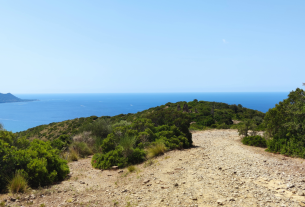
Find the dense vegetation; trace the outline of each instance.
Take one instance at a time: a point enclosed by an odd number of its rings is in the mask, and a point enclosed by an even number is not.
[[[167,149],[178,149],[187,148],[192,145],[192,140],[191,135],[188,131],[190,120],[188,114],[181,112],[177,112],[169,114],[168,111],[159,111],[153,116],[150,114],[146,116],[153,119],[143,118],[138,118],[131,124],[114,128],[112,133],[108,134],[107,138],[102,141],[101,148],[101,152],[94,155],[92,160],[92,164],[94,168],[108,169],[112,166],[124,167],[131,164],[136,164],[145,160],[147,151],[143,149],[146,149],[158,147],[159,144],[163,144]],[[182,132],[187,129],[186,133]]]
[[[54,183],[54,182],[63,180],[67,175],[69,173],[69,169],[66,161],[60,158],[60,150],[55,149],[51,146],[51,142],[45,142],[41,140],[36,139],[31,142],[27,139],[23,137],[17,138],[15,134],[4,130],[0,130],[0,192],[5,191],[9,180],[12,179],[10,176],[15,174],[20,175],[20,172],[28,181],[30,186],[35,187],[47,185]]]
[[[266,139],[261,136],[257,135],[255,136],[247,136],[242,139],[242,143],[246,145],[260,147],[267,147],[267,144]]]
[[[268,151],[273,152],[279,153],[291,156],[296,156],[300,157],[305,158],[305,94],[304,90],[298,88],[289,94],[288,98],[276,105],[276,107],[269,110],[266,114],[265,120],[266,128],[267,135],[271,138],[267,143],[268,147]]]
[[[53,140],[64,134],[71,136],[84,132],[89,131],[93,133],[93,135],[106,137],[109,131],[95,127],[96,125],[107,126],[103,124],[95,123],[101,121],[108,121],[112,124],[118,123],[123,120],[131,123],[138,118],[147,118],[160,125],[167,124],[172,125],[174,119],[165,119],[171,122],[166,124],[162,117],[159,116],[159,111],[166,110],[166,113],[163,113],[162,116],[175,116],[175,112],[184,112],[188,114],[192,124],[190,127],[191,130],[211,128],[236,128],[237,126],[233,124],[232,120],[237,120],[241,121],[245,120],[249,120],[253,121],[259,130],[263,130],[264,125],[262,123],[265,114],[259,111],[246,108],[240,105],[231,105],[223,103],[202,101],[194,100],[195,101],[185,102],[169,103],[133,114],[121,114],[113,117],[105,116],[101,117],[93,116],[85,118],[79,118],[51,124],[38,126],[18,133],[18,136],[25,136],[32,139],[36,138],[45,140]],[[182,130],[188,137],[188,129],[184,128]]]
[[[111,117],[110,116],[79,118],[51,124],[38,126],[16,134],[0,129],[0,168],[1,166],[0,178],[1,190],[5,190],[9,175],[15,175],[17,180],[23,177],[28,181],[30,186],[34,187],[52,184],[54,182],[64,179],[69,172],[67,161],[74,161],[86,156],[94,154],[92,161],[93,168],[108,169],[113,166],[124,167],[139,163],[158,155],[162,154],[167,150],[188,148],[192,146],[192,135],[189,130],[216,128],[235,128],[246,122],[251,122],[251,126],[258,128],[262,127],[264,113],[258,111],[245,108],[240,105],[230,105],[223,103],[200,101],[196,100],[189,102],[166,103],[167,104],[142,111],[135,114],[122,114]],[[235,126],[232,120],[243,121]],[[12,180],[8,183],[13,184]]]

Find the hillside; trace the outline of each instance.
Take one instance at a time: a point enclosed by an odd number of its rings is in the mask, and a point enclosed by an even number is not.
[[[167,124],[162,122],[164,116],[171,117],[175,117],[175,114],[182,111],[187,114],[191,123],[190,130],[199,130],[211,128],[225,129],[236,128],[232,120],[237,120],[241,121],[247,119],[253,119],[257,125],[262,128],[262,122],[265,115],[263,112],[246,108],[240,105],[230,105],[225,103],[202,101],[195,100],[193,101],[187,102],[167,103],[163,105],[155,107],[133,114],[122,114],[110,117],[111,116],[104,116],[100,117],[94,116],[84,118],[83,117],[56,123],[51,123],[47,125],[42,125],[17,133],[20,136],[25,136],[32,139],[37,138],[47,140],[52,140],[57,138],[63,134],[71,136],[88,130],[94,122],[105,119],[109,121],[113,124],[123,121],[132,122],[138,118],[147,118],[153,120],[154,123],[159,122],[162,124]]]
[[[0,94],[0,103],[4,103],[19,102],[35,101],[38,101],[34,99],[21,99],[15,96],[10,93],[5,94],[1,93]]]
[[[71,172],[69,178],[64,181],[45,188],[36,189],[25,194],[14,195],[14,199],[10,199],[10,194],[0,195],[0,201],[4,200],[3,204],[9,206],[31,206],[35,207],[46,206],[115,206],[119,207],[134,206],[161,206],[198,206],[202,207],[221,206],[268,206],[272,207],[285,206],[305,206],[304,187],[304,173],[305,163],[299,159],[290,158],[277,154],[269,154],[262,149],[242,145],[236,130],[208,130],[192,133],[195,147],[185,150],[175,150],[168,152],[164,155],[138,165],[135,172],[129,172],[127,168],[116,170],[101,170],[92,168],[90,158],[68,163]]]

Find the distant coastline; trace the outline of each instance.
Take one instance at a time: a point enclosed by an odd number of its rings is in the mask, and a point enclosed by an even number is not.
[[[17,97],[10,93],[5,94],[1,93],[0,94],[0,103],[7,103],[20,102],[24,102],[39,101],[38,99],[21,99]]]

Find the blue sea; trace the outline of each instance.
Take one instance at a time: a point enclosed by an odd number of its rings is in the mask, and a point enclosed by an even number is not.
[[[164,104],[168,102],[191,101],[195,99],[199,100],[221,102],[231,104],[240,104],[248,108],[266,112],[280,101],[287,98],[289,92],[279,92],[277,93],[268,93],[159,93],[137,94],[49,94],[13,94],[22,99],[37,99],[40,101],[30,102],[0,103],[0,121],[8,131],[17,132],[25,130],[39,125],[52,123],[82,117],[86,117],[94,115],[99,116],[112,116],[120,114],[135,113],[146,109]]]

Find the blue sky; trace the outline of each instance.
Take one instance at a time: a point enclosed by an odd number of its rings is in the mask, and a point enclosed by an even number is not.
[[[204,92],[264,92],[291,91],[305,83],[305,11],[305,0],[249,1],[234,0],[226,1],[182,1],[178,0],[130,1],[112,1],[54,0],[50,1],[31,0],[30,1],[16,0],[12,1],[0,1],[0,93],[98,93]]]

